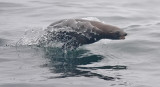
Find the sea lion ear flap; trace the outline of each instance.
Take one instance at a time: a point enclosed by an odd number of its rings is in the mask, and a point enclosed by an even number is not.
[[[102,30],[94,26],[93,29],[94,31],[99,33],[104,32]]]

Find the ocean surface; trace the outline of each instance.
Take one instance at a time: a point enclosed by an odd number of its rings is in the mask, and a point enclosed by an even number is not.
[[[0,0],[0,87],[160,87],[160,0]],[[66,19],[69,18],[83,18],[90,19],[99,20],[105,23],[117,26],[123,29],[128,35],[125,40],[110,40],[104,39],[92,44],[84,45],[73,51],[64,52],[64,51],[56,47],[39,47],[34,45],[38,44],[35,42],[40,36],[44,34],[44,31],[48,25],[58,20]]]

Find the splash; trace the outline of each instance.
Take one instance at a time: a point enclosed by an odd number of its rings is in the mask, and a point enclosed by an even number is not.
[[[39,38],[43,36],[44,32],[44,29],[39,27],[26,27],[25,30],[25,32],[23,36],[16,44],[16,46],[25,45],[37,45],[38,43]]]
[[[93,21],[104,22],[99,19],[95,17],[87,17],[85,18],[81,18],[83,19]]]

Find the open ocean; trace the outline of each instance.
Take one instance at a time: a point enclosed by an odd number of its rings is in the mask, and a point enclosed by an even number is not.
[[[160,0],[0,0],[0,87],[160,87]],[[56,21],[68,18],[78,18],[97,19],[108,24],[114,25],[119,27],[129,34],[127,35],[125,40],[110,40],[104,39],[92,44],[85,45],[80,47],[76,50],[65,53],[60,48],[39,47],[35,46],[34,41],[44,34],[44,30],[47,26]]]

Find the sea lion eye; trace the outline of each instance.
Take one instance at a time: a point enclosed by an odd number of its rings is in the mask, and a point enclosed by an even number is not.
[[[120,35],[120,31],[116,31],[115,33],[118,37]]]

